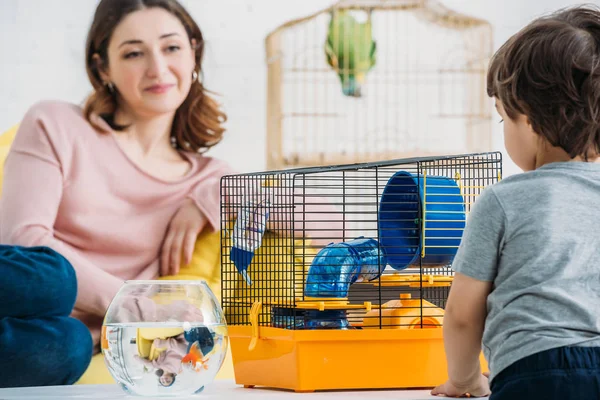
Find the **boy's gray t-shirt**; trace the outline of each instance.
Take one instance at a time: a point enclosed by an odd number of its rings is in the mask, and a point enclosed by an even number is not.
[[[561,162],[546,165],[536,170],[509,177],[483,190],[471,209],[461,243],[453,263],[453,270],[478,280],[493,282],[493,288],[487,300],[487,315],[483,337],[483,350],[490,367],[490,382],[501,371],[518,360],[541,351],[564,346],[600,346],[600,163]]]

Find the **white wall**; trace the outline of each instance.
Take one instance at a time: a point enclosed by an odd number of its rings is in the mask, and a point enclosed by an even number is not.
[[[495,50],[499,47],[511,36],[533,19],[547,13],[552,12],[558,9],[579,4],[600,4],[598,0],[585,2],[569,0],[503,0],[499,1],[493,0],[444,0],[442,1],[448,8],[490,21],[494,29],[494,38]],[[514,164],[506,153],[503,142],[502,126],[496,122],[500,119],[494,111],[492,122],[495,149],[503,151],[503,176],[508,176],[521,171]]]
[[[208,88],[221,94],[220,100],[229,116],[227,137],[210,153],[228,160],[239,170],[260,170],[265,167],[266,67],[264,59],[264,39],[267,33],[285,21],[317,11],[332,4],[334,0],[181,0],[197,20],[208,42],[204,68]],[[86,33],[98,0],[0,0],[0,132],[18,122],[28,107],[40,99],[55,98],[81,103],[90,90],[84,67],[84,46]],[[490,21],[495,29],[495,47],[499,46],[513,33],[537,15],[579,2],[564,0],[441,0],[447,7]],[[494,124],[495,147],[499,150],[504,150],[500,125]],[[505,177],[518,171],[505,156]]]

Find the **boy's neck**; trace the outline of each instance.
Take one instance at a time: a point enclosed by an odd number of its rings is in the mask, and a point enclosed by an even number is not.
[[[584,162],[585,160],[580,156],[574,157],[576,158],[571,158],[567,152],[561,148],[548,145],[546,146],[539,146],[541,147],[536,156],[535,169],[539,168],[544,165],[557,162],[568,162],[573,161]],[[587,162],[594,163],[600,163],[600,157],[596,155],[592,157],[588,157]]]
[[[540,145],[536,156],[535,165],[535,169],[539,168],[544,165],[557,162],[565,162],[573,160],[566,151],[559,147],[555,147],[548,144],[545,145]]]

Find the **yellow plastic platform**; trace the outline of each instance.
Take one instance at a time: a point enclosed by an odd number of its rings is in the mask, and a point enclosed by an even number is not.
[[[230,326],[229,330],[236,383],[248,387],[261,386],[305,392],[321,390],[408,388],[429,388],[443,383],[447,378],[442,328],[426,329],[395,329],[311,330],[290,330],[268,327]],[[482,370],[487,371],[485,359],[481,356]],[[252,347],[253,329],[257,335]]]

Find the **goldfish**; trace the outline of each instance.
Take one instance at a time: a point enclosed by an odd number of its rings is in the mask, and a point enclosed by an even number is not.
[[[189,353],[185,355],[182,359],[182,364],[185,365],[191,366],[194,370],[199,371],[202,369],[208,370],[208,365],[206,364],[209,360],[209,358],[204,356],[199,348],[198,342],[194,342],[190,348]]]

